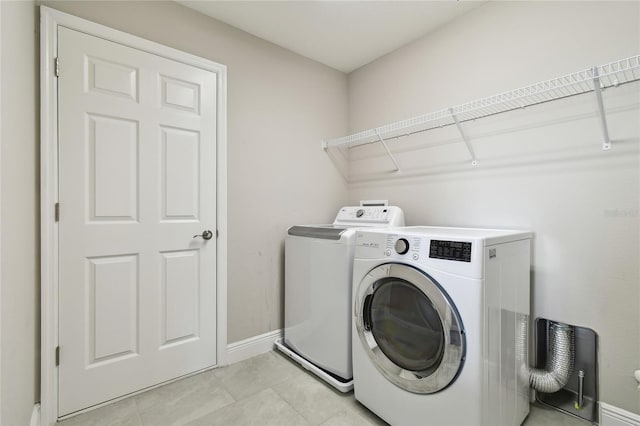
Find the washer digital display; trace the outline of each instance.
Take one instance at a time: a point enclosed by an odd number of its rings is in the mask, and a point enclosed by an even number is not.
[[[431,240],[429,256],[431,258],[467,262],[471,262],[471,251],[472,243],[468,242],[447,241],[437,240]]]

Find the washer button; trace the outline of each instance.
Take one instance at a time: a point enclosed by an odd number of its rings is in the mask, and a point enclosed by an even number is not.
[[[385,253],[386,256],[390,256],[391,254],[391,250],[386,250]]]
[[[418,260],[419,258],[419,257],[418,253],[414,253],[412,256],[413,260]]]

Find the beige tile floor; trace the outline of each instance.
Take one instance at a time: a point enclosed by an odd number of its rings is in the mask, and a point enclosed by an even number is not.
[[[208,425],[311,426],[364,426],[387,425],[354,399],[353,393],[342,394],[334,390],[278,352],[270,352],[236,364],[195,375],[74,417],[60,422],[60,426],[153,426],[186,425],[201,426]],[[545,408],[533,406],[524,426],[560,425],[565,426],[583,426],[587,423]]]

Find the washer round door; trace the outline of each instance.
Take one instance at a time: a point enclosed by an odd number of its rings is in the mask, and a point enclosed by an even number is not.
[[[367,274],[358,287],[354,312],[357,332],[366,352],[378,370],[390,381],[401,388],[414,393],[427,394],[443,390],[455,381],[464,365],[466,343],[463,325],[458,312],[443,288],[426,273],[408,265],[391,263],[377,266]]]

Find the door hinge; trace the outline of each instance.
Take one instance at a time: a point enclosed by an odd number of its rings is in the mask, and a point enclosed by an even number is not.
[[[59,67],[59,59],[57,56],[55,59],[55,65],[54,70],[56,78],[57,77],[59,77],[60,70]]]
[[[55,365],[56,367],[60,365],[60,346],[57,346],[55,350]]]
[[[60,203],[56,203],[54,209],[54,218],[55,222],[59,222],[60,216]]]

